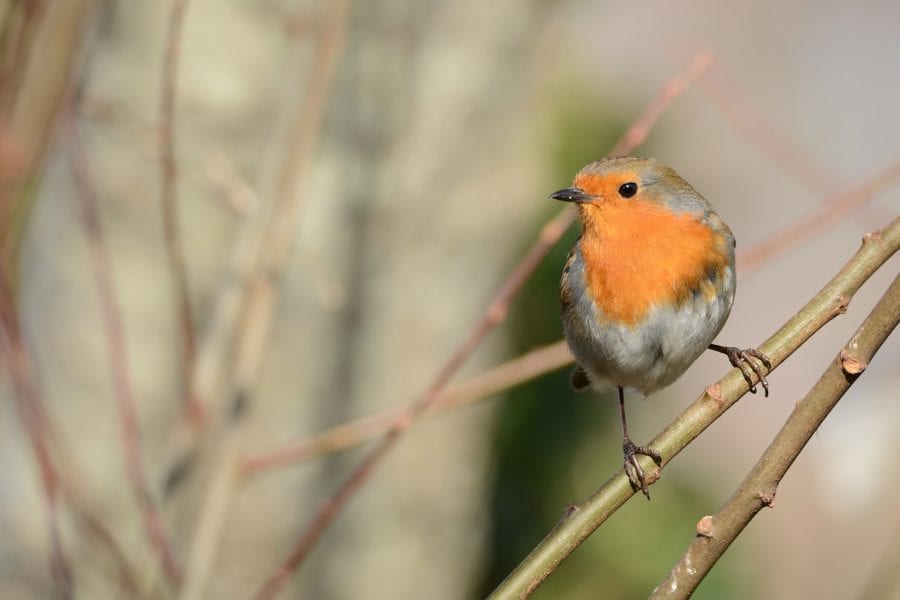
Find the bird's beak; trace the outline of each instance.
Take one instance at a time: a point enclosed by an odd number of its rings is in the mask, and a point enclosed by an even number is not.
[[[595,197],[576,187],[572,187],[570,188],[562,189],[550,195],[550,198],[562,201],[577,203],[583,203],[590,202],[596,199]]]

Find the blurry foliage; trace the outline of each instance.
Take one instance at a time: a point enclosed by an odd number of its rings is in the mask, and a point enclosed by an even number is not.
[[[529,552],[560,519],[567,504],[581,501],[621,465],[619,420],[614,390],[576,394],[569,385],[567,368],[510,391],[499,412],[495,434],[495,462],[492,504],[491,564],[487,565],[479,595],[487,595]],[[535,594],[536,598],[644,598],[678,559],[694,531],[699,506],[713,506],[716,502],[700,497],[701,493],[668,476],[661,487],[654,487],[654,501],[649,506],[641,497],[629,503],[560,566]],[[558,112],[543,146],[549,150],[547,160],[555,187],[534,200],[546,202],[545,220],[560,209],[560,204],[545,198],[548,193],[566,186],[582,166],[601,157],[622,132],[626,119],[600,105],[599,99],[587,92],[562,96]],[[557,292],[560,274],[568,251],[580,234],[577,226],[572,228],[537,270],[515,302],[509,323],[513,355],[559,339],[562,333]],[[711,573],[696,594],[698,598],[753,597],[752,587],[739,580],[725,563]],[[533,230],[523,233],[523,245],[531,242]],[[637,406],[632,395],[630,405]]]

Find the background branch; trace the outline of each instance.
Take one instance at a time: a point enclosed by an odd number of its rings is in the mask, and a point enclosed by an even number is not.
[[[738,273],[748,269],[754,269],[762,264],[771,260],[773,256],[784,253],[839,223],[846,216],[889,186],[895,184],[900,177],[900,162],[896,162],[881,170],[876,174],[839,192],[819,207],[793,223],[768,237],[766,243],[758,245],[748,252],[740,255],[737,260]]]
[[[108,362],[112,380],[126,469],[126,475],[144,520],[145,529],[151,546],[158,555],[165,574],[172,583],[180,579],[180,569],[176,563],[161,515],[147,480],[141,448],[141,436],[138,424],[136,403],[129,366],[129,355],[123,322],[116,291],[102,222],[99,211],[97,194],[78,128],[77,113],[80,97],[80,89],[72,95],[64,120],[65,130],[68,134],[69,147],[68,158],[76,189],[82,228],[87,239],[108,349]]]
[[[900,248],[900,216],[882,231],[867,235],[861,248],[829,283],[818,293],[791,319],[758,348],[770,358],[774,369],[834,317],[845,312],[851,298],[865,281]],[[546,579],[569,554],[635,493],[621,469],[586,501],[569,509],[556,527],[492,593],[491,598],[502,599],[527,597]],[[649,444],[662,454],[664,466],[747,392],[747,384],[736,368],[723,378],[706,389],[704,393]],[[642,464],[651,484],[658,477],[659,471],[649,458]]]
[[[2,73],[0,81],[0,352],[3,358],[0,364],[9,381],[12,394],[37,468],[43,499],[43,511],[49,533],[50,569],[56,593],[62,599],[74,595],[71,565],[62,541],[60,477],[49,444],[47,414],[39,375],[36,370],[33,352],[23,328],[18,300],[18,260],[23,237],[34,203],[35,191],[52,138],[73,63],[84,35],[92,7],[91,0],[73,0],[48,6],[35,2],[7,3],[3,10],[11,28],[2,38]]]
[[[189,383],[190,375],[194,370],[196,356],[194,327],[186,262],[178,220],[176,140],[176,118],[177,78],[183,27],[189,0],[172,0],[166,32],[165,47],[160,88],[159,125],[161,165],[160,199],[162,210],[167,259],[172,276],[181,330],[182,374],[182,398],[187,415],[193,422],[202,422],[206,415],[193,396]]]
[[[710,570],[759,511],[773,503],[779,483],[812,436],[846,392],[868,366],[875,354],[900,321],[900,276],[898,276],[856,332],[805,397],[797,404],[789,418],[750,472],[723,507],[713,517],[704,517],[698,525],[698,533],[681,559],[650,596],[653,600],[689,598]]]
[[[302,198],[300,189],[320,133],[327,100],[333,82],[338,61],[343,49],[350,5],[346,0],[335,0],[326,9],[319,29],[312,68],[304,87],[304,102],[296,117],[280,171],[274,210],[264,225],[261,245],[245,289],[242,311],[235,335],[232,390],[228,393],[228,421],[215,446],[216,454],[209,483],[200,501],[201,511],[189,552],[187,577],[179,598],[186,600],[201,599],[210,576],[238,475],[238,461],[242,448],[246,419],[259,375],[279,294],[279,284],[296,234]]]
[[[341,451],[382,435],[398,423],[410,419],[415,408],[414,402],[332,427],[314,436],[282,444],[247,455],[241,460],[240,468],[247,475],[306,460],[325,454]],[[458,383],[450,385],[439,393],[437,402],[422,416],[426,416],[465,405],[501,392],[568,365],[574,361],[564,340],[532,351]]]
[[[34,372],[31,356],[22,338],[12,300],[12,296],[5,284],[5,278],[0,277],[0,349],[3,353],[5,369],[12,383],[12,388],[17,400],[17,407],[39,471],[50,538],[50,568],[57,595],[61,598],[71,598],[73,594],[73,584],[71,568],[63,546],[60,528],[60,478],[48,445],[47,421],[45,408]]]
[[[843,183],[834,175],[834,170],[821,163],[772,125],[770,121],[761,115],[747,102],[745,93],[737,87],[722,67],[718,66],[712,74],[701,83],[700,89],[736,130],[776,166],[802,181],[811,191],[820,196],[830,195],[843,187]]]

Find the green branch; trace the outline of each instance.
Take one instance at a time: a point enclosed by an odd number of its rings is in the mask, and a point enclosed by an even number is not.
[[[838,274],[795,315],[759,348],[770,357],[773,370],[834,317],[845,312],[851,298],[866,280],[900,248],[900,218],[896,218],[888,227],[865,237],[862,246]],[[561,521],[546,537],[494,591],[490,599],[527,598],[557,567],[568,555],[635,493],[621,469],[585,502],[568,508]],[[749,390],[739,370],[734,369],[717,383],[708,387],[703,394],[652,441],[649,445],[661,453],[664,466]],[[649,458],[641,457],[650,484],[657,479],[659,472]]]
[[[844,394],[866,368],[874,355],[900,321],[900,276],[898,276],[852,338],[826,369],[821,377],[803,400],[799,403],[765,452],[731,497],[715,516],[703,518],[698,526],[698,533],[681,559],[652,594],[653,599],[675,599],[688,598],[710,570],[751,520],[761,509],[772,504],[779,483],[809,440]]]

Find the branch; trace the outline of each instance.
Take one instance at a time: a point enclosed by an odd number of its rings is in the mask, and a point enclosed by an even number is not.
[[[31,356],[21,334],[18,316],[11,289],[7,285],[7,277],[0,264],[0,350],[3,356],[3,363],[11,381],[19,412],[39,470],[50,537],[51,558],[50,567],[57,595],[66,599],[73,597],[73,583],[70,565],[63,548],[60,527],[60,481],[58,471],[48,445],[46,413],[37,380],[34,375]]]
[[[39,474],[50,539],[51,571],[58,598],[70,598],[73,594],[71,569],[63,547],[60,528],[60,493],[58,472],[48,444],[46,411],[32,356],[22,331],[15,289],[19,250],[60,109],[63,93],[69,81],[73,63],[83,42],[92,6],[90,0],[73,0],[54,4],[49,11],[39,2],[5,3],[3,10],[10,37],[4,40],[0,70],[0,143],[4,155],[0,165],[0,353],[3,370],[7,373],[23,428],[28,438]]]
[[[80,529],[86,542],[94,542],[90,548],[92,565],[99,565],[102,557],[101,552],[105,551],[118,580],[122,597],[137,598],[147,597],[141,591],[138,581],[138,577],[129,563],[125,553],[101,516],[95,515],[91,507],[78,491],[64,465],[60,465],[60,483],[61,491],[74,522],[74,526]],[[55,448],[54,455],[60,456],[59,450]]]
[[[165,574],[172,583],[181,577],[163,522],[149,486],[143,464],[136,406],[129,369],[128,348],[118,300],[102,223],[99,212],[97,194],[76,121],[80,95],[77,89],[72,96],[64,117],[70,143],[68,158],[75,185],[82,227],[87,238],[108,348],[108,357],[126,465],[126,475],[144,519],[144,526],[151,546],[158,555]]]
[[[711,77],[705,79],[700,88],[733,127],[778,167],[793,177],[801,179],[808,188],[819,196],[829,195],[844,186],[835,176],[834,170],[821,163],[780,132],[766,119],[755,111],[747,100],[747,95],[736,89],[736,85],[727,75],[722,67],[718,67]]]
[[[499,289],[484,314],[463,342],[438,372],[431,384],[413,405],[406,419],[395,422],[379,443],[372,449],[333,495],[320,507],[288,557],[266,582],[258,594],[260,600],[274,597],[301,564],[335,516],[368,478],[374,469],[394,446],[404,432],[439,401],[441,393],[458,370],[489,333],[505,320],[510,301],[575,219],[575,212],[567,207],[543,227],[537,240]],[[679,94],[705,74],[712,65],[712,56],[707,52],[700,52],[693,59],[689,66],[665,84],[656,98],[638,118],[612,150],[616,155],[629,153],[646,138],[652,126],[668,106]]]
[[[838,274],[795,315],[759,348],[769,357],[774,369],[834,317],[845,312],[851,298],[865,281],[900,248],[900,216],[883,231],[865,236],[862,246]],[[635,493],[621,469],[586,501],[569,509],[555,528],[492,593],[491,599],[526,598],[544,581],[569,554]],[[707,388],[703,394],[649,444],[663,456],[663,465],[667,464],[694,439],[746,393],[748,388],[739,370],[733,368],[725,377]],[[642,457],[643,467],[652,483],[659,476],[659,470],[648,458]]]
[[[306,98],[294,122],[279,176],[276,203],[262,232],[260,247],[247,280],[242,305],[242,314],[235,331],[233,385],[228,395],[231,417],[219,441],[208,486],[200,505],[200,516],[190,548],[185,584],[179,595],[181,600],[203,599],[206,584],[212,573],[219,540],[236,483],[246,418],[259,375],[279,293],[279,283],[294,241],[303,198],[300,189],[319,136],[338,61],[343,51],[350,4],[345,0],[328,3],[318,34],[311,70],[307,79],[301,82]]]
[[[183,406],[191,422],[201,422],[206,419],[202,407],[196,401],[188,384],[188,377],[193,373],[196,354],[194,328],[186,264],[177,213],[177,166],[175,145],[177,77],[181,38],[188,0],[172,0],[166,34],[165,49],[160,86],[159,125],[161,161],[161,179],[160,192],[167,257],[173,280],[181,328],[182,346],[182,357],[184,365]]]
[[[890,287],[854,335],[828,367],[804,399],[797,404],[791,415],[757,463],[731,497],[715,516],[704,517],[698,524],[698,533],[681,559],[651,595],[654,600],[686,599],[691,595],[709,571],[758,512],[773,503],[778,485],[809,440],[830,412],[870,363],[871,359],[900,321],[900,276],[897,276]]]
[[[341,451],[382,435],[400,422],[414,418],[415,403],[410,403],[335,426],[314,436],[275,446],[244,457],[240,466],[243,473],[247,475],[269,470],[290,463],[297,463],[325,454]],[[501,392],[572,363],[573,359],[564,340],[537,349],[490,369],[459,383],[451,385],[438,394],[437,402],[422,416],[427,416],[465,405]]]
[[[868,178],[837,193],[815,210],[779,231],[769,236],[765,242],[757,245],[750,251],[738,256],[737,271],[742,272],[746,269],[753,269],[770,260],[774,256],[794,248],[823,231],[841,222],[844,217],[872,198],[879,192],[897,182],[900,177],[900,162],[895,162]]]

